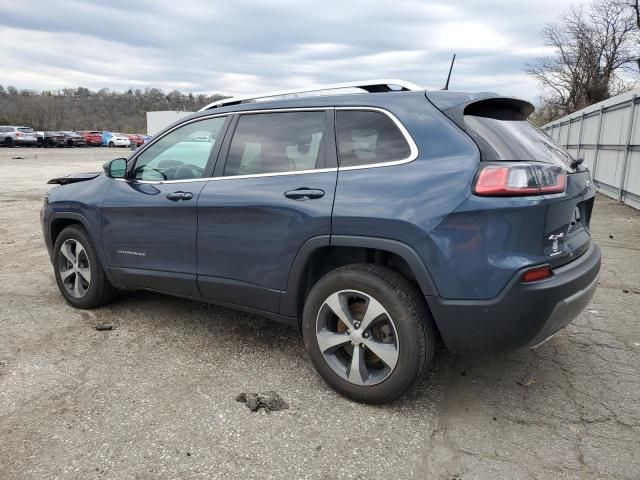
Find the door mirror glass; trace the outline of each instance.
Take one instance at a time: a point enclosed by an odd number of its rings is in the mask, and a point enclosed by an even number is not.
[[[118,158],[110,161],[104,164],[103,168],[107,176],[111,178],[124,178],[126,174],[127,166],[127,160],[124,158]]]

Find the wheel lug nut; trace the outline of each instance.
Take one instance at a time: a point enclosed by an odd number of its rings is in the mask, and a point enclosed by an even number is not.
[[[349,329],[348,328],[345,332],[345,334],[350,335],[350,333],[351,333]]]
[[[364,332],[363,334],[363,338],[367,338],[369,337],[369,333],[368,332]]]
[[[366,345],[363,343],[362,344],[361,342],[360,347],[364,349],[366,348]]]
[[[357,329],[360,327],[360,323],[359,322],[355,322],[354,324],[354,328]]]

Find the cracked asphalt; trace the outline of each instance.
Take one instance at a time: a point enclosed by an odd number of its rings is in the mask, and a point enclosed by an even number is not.
[[[604,253],[599,288],[584,314],[537,351],[526,350],[482,358],[459,358],[440,350],[427,379],[402,400],[383,406],[358,405],[337,395],[315,374],[296,330],[246,313],[148,293],[126,293],[110,306],[89,312],[71,309],[59,296],[41,235],[38,216],[46,179],[63,174],[98,170],[102,162],[119,154],[110,149],[0,149],[0,469],[0,479],[191,478],[332,479],[336,478],[451,479],[640,479],[640,212],[599,195],[592,220],[593,237]],[[269,413],[253,413],[234,399],[238,393],[276,390],[289,404],[291,409]],[[95,331],[99,322],[113,325],[112,331]]]

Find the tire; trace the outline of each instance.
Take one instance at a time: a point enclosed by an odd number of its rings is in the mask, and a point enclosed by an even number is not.
[[[95,253],[95,249],[84,228],[78,225],[72,225],[64,229],[57,237],[53,251],[53,262],[55,278],[59,289],[66,301],[75,308],[92,309],[107,304],[113,298],[114,290],[109,282]],[[70,270],[74,270],[64,279],[63,275]],[[76,261],[75,265],[72,260],[75,255]],[[82,250],[78,250],[78,245],[82,246]],[[86,272],[82,274],[77,272]]]
[[[8,147],[12,147],[14,143],[12,138],[11,137],[7,137],[6,139],[5,137],[5,146]]]
[[[109,142],[108,146],[110,147],[108,148],[114,148],[114,146],[115,146],[113,142]]]
[[[421,294],[405,278],[389,268],[371,264],[352,264],[329,272],[313,286],[306,299],[302,319],[302,329],[305,346],[317,371],[328,384],[339,393],[358,402],[380,404],[396,399],[405,393],[423,377],[432,360],[436,349],[437,335],[432,317]],[[339,309],[351,324],[350,328],[333,312]],[[368,312],[378,312],[374,319],[366,322]],[[362,362],[353,362],[354,358],[360,358]],[[356,320],[368,323],[366,327]],[[348,310],[345,314],[344,306],[348,304]],[[383,355],[378,357],[376,351]],[[356,363],[360,366],[354,369]]]

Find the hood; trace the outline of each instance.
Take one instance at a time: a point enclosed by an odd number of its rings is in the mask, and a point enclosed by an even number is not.
[[[55,178],[48,181],[47,184],[56,184],[63,185],[85,181],[93,179],[102,174],[99,172],[94,172],[92,173],[82,173],[69,175],[62,177]]]

